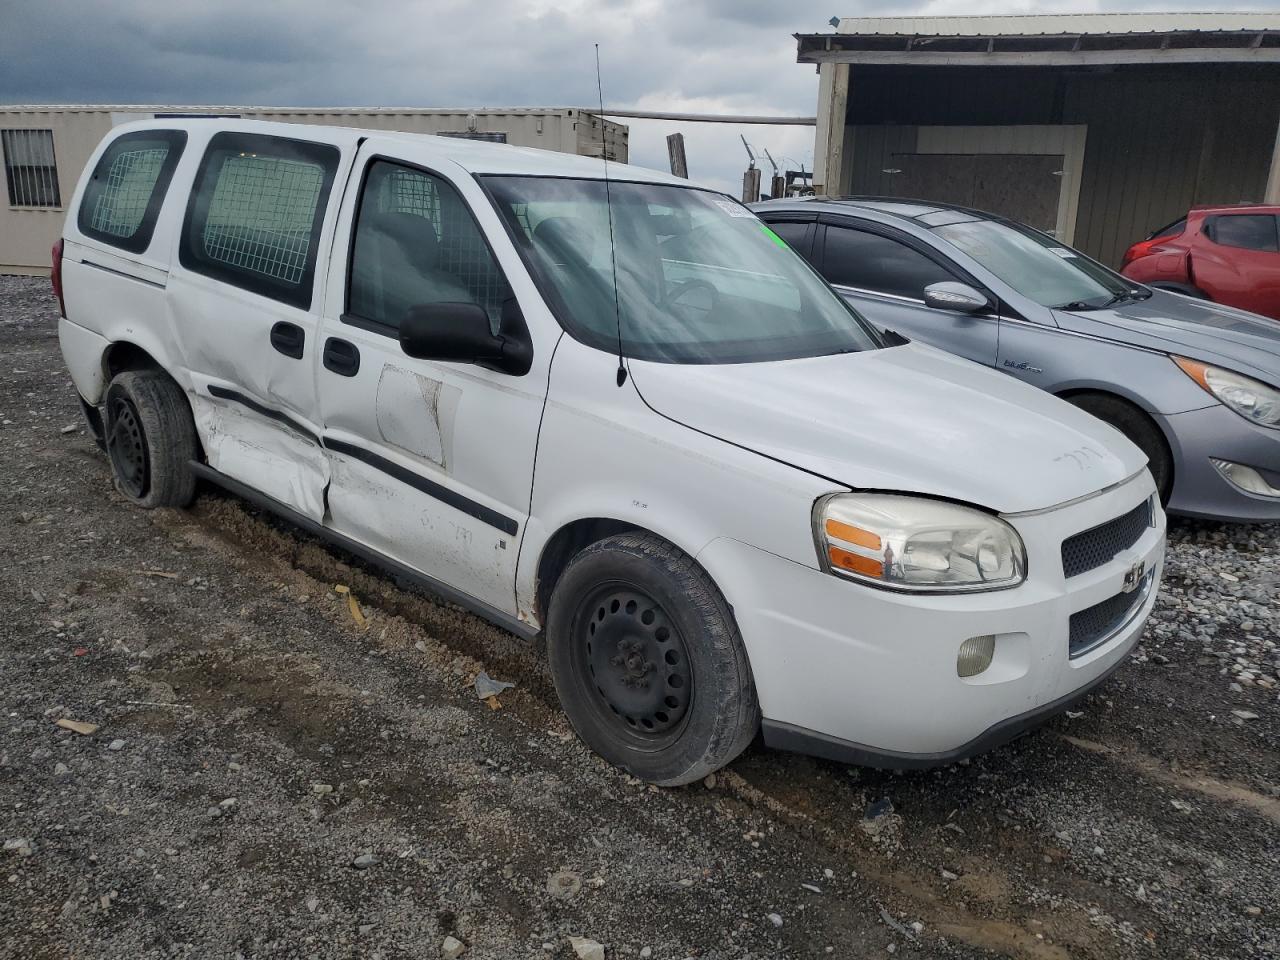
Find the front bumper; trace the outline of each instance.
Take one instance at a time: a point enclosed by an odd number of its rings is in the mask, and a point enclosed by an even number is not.
[[[983,594],[927,596],[897,594],[853,583],[731,540],[716,540],[698,555],[731,602],[751,662],[769,743],[824,755],[895,767],[933,765],[993,746],[1059,710],[1120,666],[1138,639],[1155,600],[1163,565],[1165,524],[1160,510],[1134,546],[1098,568],[1066,580],[1062,570],[1061,541],[1120,516],[1155,494],[1149,474],[1144,470],[1137,478],[1091,499],[1037,514],[1006,517],[1024,538],[1028,554],[1028,581],[1014,589]],[[1069,654],[1070,617],[1124,592],[1125,579],[1140,561],[1149,575],[1130,612],[1098,643],[1076,656]],[[996,653],[988,669],[967,679],[957,676],[956,655],[966,638],[995,634]]]
[[[1173,454],[1174,487],[1167,508],[1170,513],[1220,520],[1247,522],[1280,520],[1280,498],[1248,493],[1227,480],[1210,461],[1216,459],[1249,466],[1271,479],[1280,474],[1280,430],[1251,423],[1222,404],[1216,404],[1197,410],[1159,417]]]

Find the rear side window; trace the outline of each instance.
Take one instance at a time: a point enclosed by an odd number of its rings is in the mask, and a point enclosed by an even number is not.
[[[187,135],[181,131],[147,130],[123,135],[112,142],[101,156],[86,187],[79,209],[77,221],[80,232],[87,236],[134,253],[140,253],[147,249],[174,170],[186,143]]]
[[[1185,217],[1152,232],[1145,240],[1152,240],[1169,238],[1180,234],[1185,230],[1186,224],[1186,219]]]
[[[406,312],[413,306],[449,302],[475,303],[485,309],[495,333],[499,326],[503,303],[512,293],[466,203],[451,184],[428,172],[377,159],[369,167],[362,192],[352,248],[349,276],[348,321],[353,317],[375,325],[381,332],[396,333]]]
[[[227,132],[214,135],[195,178],[180,247],[180,260],[185,268],[306,310],[310,307],[319,237],[340,154],[334,146],[284,138]]]
[[[1220,245],[1258,251],[1273,252],[1278,251],[1277,219],[1271,215],[1249,214],[1233,214],[1212,217],[1207,221],[1205,231],[1212,241]]]
[[[880,235],[843,227],[827,226],[824,256],[824,275],[832,283],[869,291],[923,300],[925,287],[937,282],[956,280],[951,273],[918,251],[900,242]]]

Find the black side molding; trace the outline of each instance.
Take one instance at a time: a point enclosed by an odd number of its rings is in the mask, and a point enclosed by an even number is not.
[[[283,424],[317,445],[361,461],[401,482],[426,494],[513,537],[517,534],[519,527],[516,520],[414,471],[401,466],[371,451],[347,442],[329,437],[320,438],[296,420],[281,411],[265,406],[252,398],[233,390],[215,384],[208,387],[211,396],[238,403],[267,418]]]
[[[211,396],[237,403],[250,409],[262,416],[282,424],[303,436],[318,446],[321,446],[320,438],[312,431],[293,418],[282,412],[266,406],[250,397],[236,391],[216,385],[210,384],[208,390]]]
[[[160,289],[165,289],[165,284],[150,280],[88,260],[79,261],[85,266],[145,285]]]
[[[770,748],[809,755],[837,762],[880,769],[925,769],[945,765],[992,750],[1025,734],[1084,698],[1104,682],[1128,660],[1127,652],[1114,665],[1085,686],[1049,703],[1022,714],[1000,721],[970,741],[950,751],[918,754],[884,750],[845,740],[787,723],[763,719],[762,726],[764,743]]]
[[[401,482],[418,490],[511,536],[515,536],[518,530],[517,521],[432,480],[382,457],[373,452],[341,440],[325,437],[323,442],[326,448],[361,461]]]
[[[198,461],[190,461],[190,467],[196,475],[261,508],[277,515],[308,533],[360,559],[412,584],[432,596],[462,608],[486,620],[495,626],[528,640],[537,636],[539,631],[530,624],[512,617],[504,612],[457,589],[390,558],[317,522],[282,503]]]

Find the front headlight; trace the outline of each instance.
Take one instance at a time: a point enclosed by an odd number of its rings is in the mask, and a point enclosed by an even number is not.
[[[1003,520],[977,510],[941,501],[889,494],[835,494],[821,499],[815,504],[814,525],[818,552],[824,571],[888,589],[918,592],[952,592],[993,590],[1016,586],[1026,578],[1025,548],[1017,532]]]
[[[1261,382],[1234,372],[1185,358],[1174,356],[1174,361],[1182,370],[1204,389],[1235,412],[1253,422],[1272,427],[1280,426],[1280,391]]]

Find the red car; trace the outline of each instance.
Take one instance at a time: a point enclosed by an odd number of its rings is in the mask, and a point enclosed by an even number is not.
[[[1280,206],[1231,206],[1193,208],[1186,216],[1128,248],[1120,270],[1126,277],[1157,287],[1221,303],[1280,320]]]

